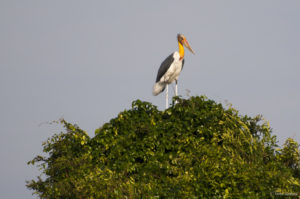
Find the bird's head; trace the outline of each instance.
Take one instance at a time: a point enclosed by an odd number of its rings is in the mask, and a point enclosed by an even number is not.
[[[188,42],[183,34],[178,34],[177,36],[178,42],[182,44],[184,46],[191,52],[194,54],[195,54],[191,47],[190,46]]]

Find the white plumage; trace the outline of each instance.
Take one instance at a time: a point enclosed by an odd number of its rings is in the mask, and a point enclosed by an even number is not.
[[[174,52],[172,56],[174,61],[173,61],[168,69],[164,75],[160,78],[158,82],[155,83],[153,87],[152,94],[155,96],[162,92],[165,88],[167,84],[170,84],[176,80],[178,80],[179,75],[182,69],[183,63],[183,59],[180,59],[180,56],[178,51]]]

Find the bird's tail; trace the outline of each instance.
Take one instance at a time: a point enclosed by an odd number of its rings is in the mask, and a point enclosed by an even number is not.
[[[166,83],[162,82],[158,82],[154,84],[152,92],[153,95],[156,96],[160,93],[163,92],[166,86]]]

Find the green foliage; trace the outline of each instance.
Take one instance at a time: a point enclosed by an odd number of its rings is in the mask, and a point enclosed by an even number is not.
[[[253,118],[246,116],[240,116],[236,110],[230,107],[226,109],[220,104],[201,96],[188,99],[175,98],[172,107],[164,111],[160,111],[150,103],[137,100],[132,103],[132,109],[121,112],[118,116],[95,131],[95,137],[91,138],[82,130],[77,127],[62,120],[67,132],[54,136],[44,143],[44,152],[48,153],[49,157],[38,156],[28,163],[33,164],[39,164],[43,175],[34,180],[27,182],[27,187],[41,198],[186,198],[274,198],[276,192],[283,193],[298,193],[300,189],[300,162],[299,146],[293,139],[288,139],[282,149],[276,145],[276,137],[271,135],[271,131],[267,122],[263,122],[260,115]]]

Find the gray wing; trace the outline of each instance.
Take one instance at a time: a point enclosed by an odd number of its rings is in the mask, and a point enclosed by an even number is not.
[[[167,71],[173,62],[174,60],[173,54],[175,53],[173,53],[167,57],[162,63],[160,66],[160,68],[159,68],[156,80],[157,83],[161,78]]]
[[[182,63],[182,69],[180,70],[183,70],[183,68],[185,60],[183,58]]]

